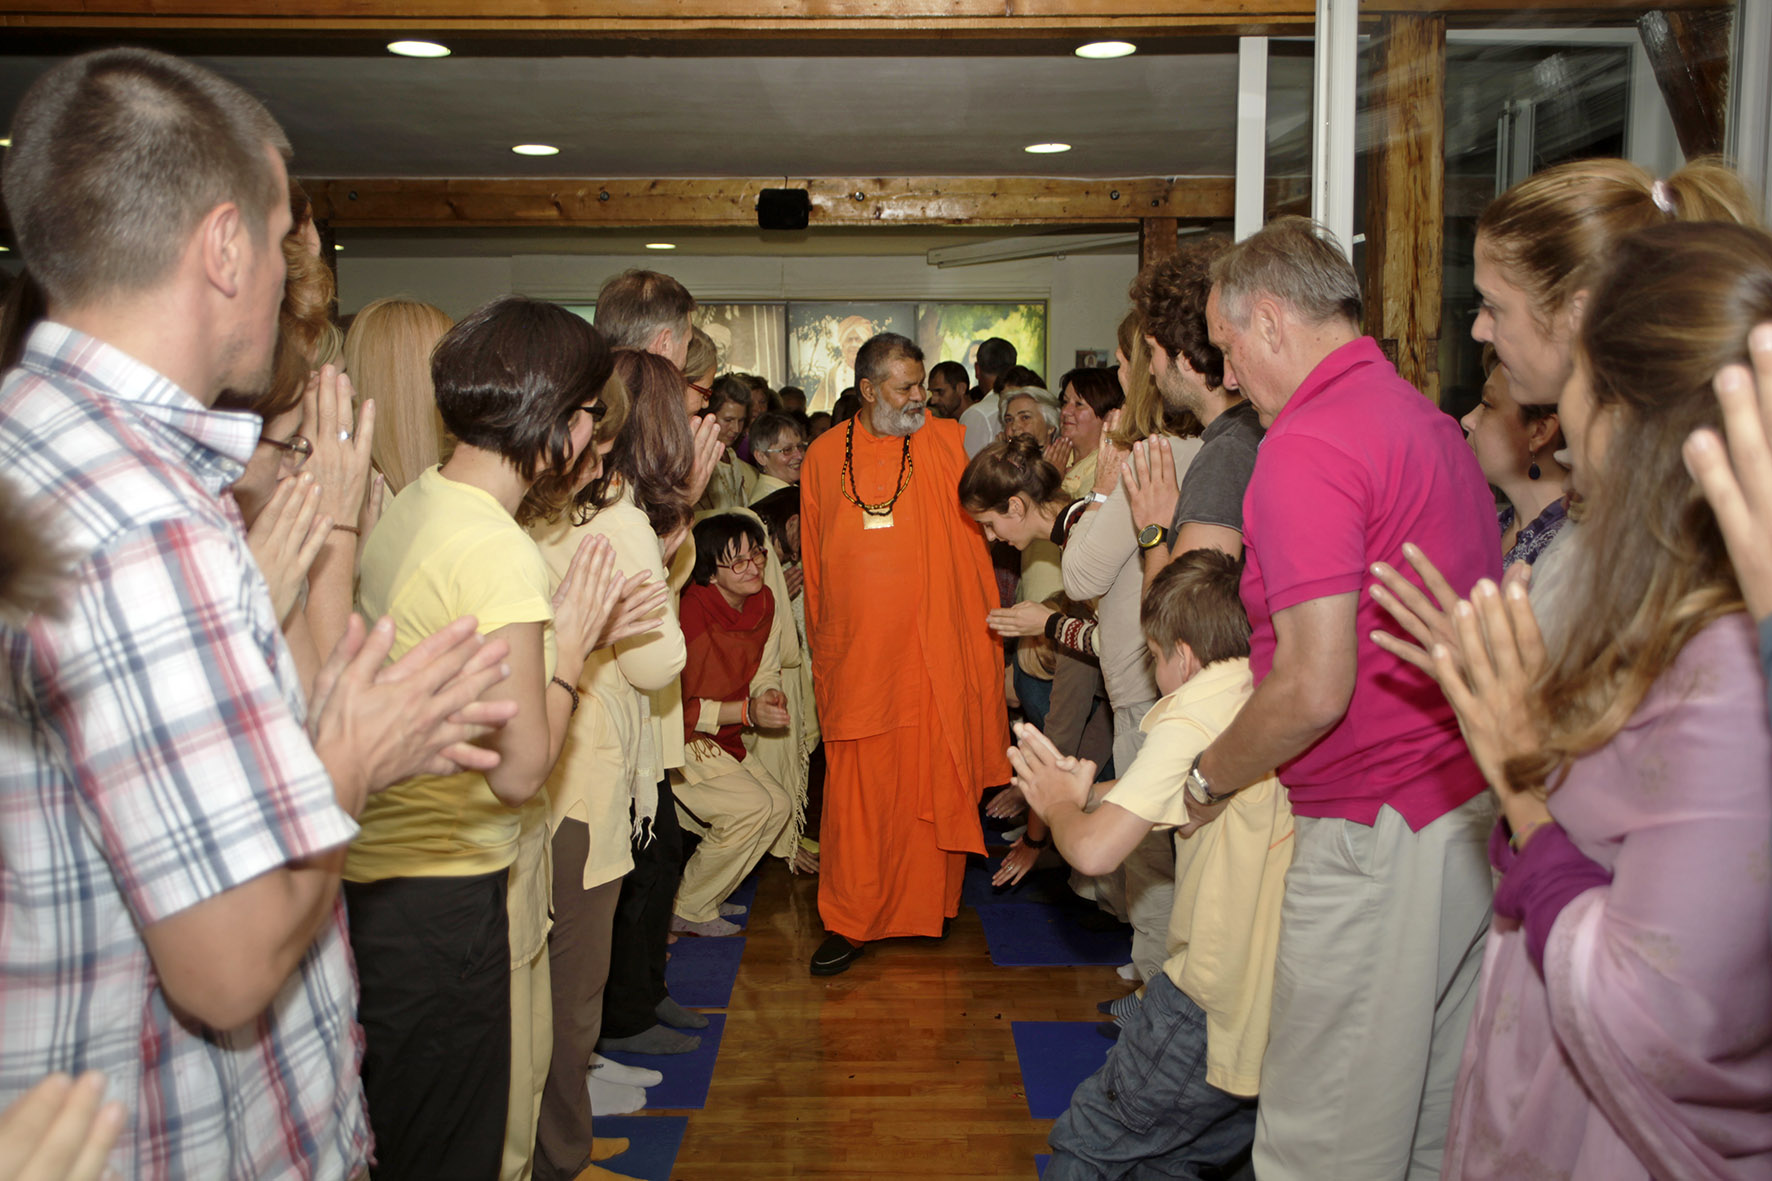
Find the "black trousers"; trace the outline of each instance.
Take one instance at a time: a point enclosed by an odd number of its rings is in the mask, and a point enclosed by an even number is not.
[[[362,1075],[375,1142],[374,1181],[410,1178],[494,1181],[500,1170],[510,1089],[510,954],[507,911],[507,870],[471,877],[396,878],[368,884],[344,883],[351,940],[361,988],[359,1016],[367,1040]]]
[[[620,1038],[638,1035],[658,1023],[656,1007],[667,995],[664,976],[670,921],[683,863],[683,836],[668,778],[658,783],[658,803],[651,842],[633,845],[634,867],[622,882],[614,920],[608,981],[605,988],[601,1037]]]

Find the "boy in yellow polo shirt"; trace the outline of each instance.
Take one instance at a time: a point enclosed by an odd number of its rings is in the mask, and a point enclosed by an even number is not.
[[[1049,1137],[1053,1153],[1045,1181],[1137,1175],[1191,1176],[1234,1165],[1246,1155],[1254,1139],[1259,1068],[1267,1037],[1284,878],[1291,858],[1293,819],[1284,790],[1272,775],[1222,801],[1189,792],[1193,760],[1230,722],[1252,693],[1248,622],[1239,597],[1240,563],[1219,551],[1202,549],[1182,554],[1160,573],[1145,595],[1140,616],[1158,686],[1165,694],[1141,722],[1147,738],[1135,762],[1116,783],[1093,784],[1094,764],[1063,757],[1036,728],[1017,726],[1019,745],[1010,754],[1018,785],[1073,868],[1091,876],[1111,872],[1153,827],[1175,829],[1175,891],[1164,971],[1147,984],[1143,1002],[1128,1019],[1104,1066],[1081,1084]]]

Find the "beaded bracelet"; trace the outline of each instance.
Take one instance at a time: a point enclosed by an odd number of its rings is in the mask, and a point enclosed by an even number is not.
[[[574,686],[558,676],[551,676],[550,683],[566,690],[571,697],[571,708],[569,712],[569,716],[575,715],[580,703],[580,694]]]

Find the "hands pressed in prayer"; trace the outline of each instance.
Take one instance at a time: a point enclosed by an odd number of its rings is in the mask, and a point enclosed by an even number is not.
[[[286,620],[298,601],[307,576],[333,526],[331,517],[317,515],[322,498],[320,486],[306,473],[280,480],[272,494],[246,534],[249,548],[269,588],[278,623]]]
[[[711,413],[694,420],[692,433],[693,453],[694,457],[686,491],[688,501],[692,506],[700,501],[724,450],[719,440],[719,423]]]
[[[1053,437],[1044,450],[1044,458],[1055,466],[1061,473],[1067,471],[1076,461],[1076,448],[1074,443],[1068,436],[1058,435]]]
[[[627,583],[614,569],[614,553],[608,539],[600,535],[587,535],[581,542],[553,596],[554,626],[558,666],[572,682],[576,680],[590,651],[597,647],[606,623],[615,613]]]
[[[1136,443],[1124,461],[1121,479],[1125,486],[1134,529],[1139,530],[1153,524],[1168,527],[1173,520],[1179,499],[1179,488],[1175,478],[1172,445],[1168,439],[1158,434]]]
[[[1372,587],[1372,595],[1418,643],[1412,643],[1380,630],[1370,636],[1379,647],[1432,676],[1455,710],[1462,734],[1481,772],[1500,800],[1516,833],[1532,822],[1549,816],[1536,792],[1517,790],[1504,771],[1508,761],[1538,750],[1537,728],[1531,710],[1530,686],[1547,661],[1544,642],[1528,596],[1529,566],[1515,564],[1528,573],[1507,578],[1501,587],[1488,578],[1478,581],[1469,600],[1459,599],[1432,564],[1412,545],[1404,546],[1405,556],[1433,593],[1437,606],[1392,568],[1381,563],[1373,568],[1383,585]]]
[[[1045,821],[1054,805],[1067,802],[1082,810],[1086,805],[1097,769],[1093,762],[1063,755],[1039,729],[1023,721],[1013,726],[1018,745],[1009,749],[1008,755],[1014,775],[1013,786],[1020,790],[1030,808]]]
[[[802,595],[804,587],[804,567],[798,563],[783,565],[783,575],[790,598],[798,598]]]
[[[369,398],[353,413],[354,391],[349,377],[330,364],[310,374],[304,393],[299,432],[311,442],[312,453],[304,466],[322,490],[321,512],[337,524],[358,527],[368,485],[375,423],[375,403]]]
[[[387,483],[384,474],[372,471],[357,523],[358,532],[357,549],[357,560],[360,567],[363,547],[378,523],[385,503]]]
[[[1114,434],[1123,416],[1122,409],[1114,409],[1103,420],[1093,492],[1109,495],[1118,484],[1124,459],[1129,452],[1114,441]]]
[[[352,615],[345,634],[318,673],[309,709],[309,736],[340,793],[340,805],[356,816],[366,795],[420,773],[447,774],[466,769],[486,771],[499,765],[498,753],[475,744],[474,740],[508,721],[519,707],[515,700],[481,701],[487,690],[510,675],[504,660],[510,649],[503,640],[486,641],[477,635],[475,618],[466,615],[413,646],[397,662],[385,663],[396,637],[393,622],[386,617],[368,629],[360,616]]]
[[[1713,385],[1721,408],[1727,443],[1708,427],[1694,432],[1684,445],[1684,460],[1716,514],[1748,609],[1757,621],[1772,616],[1772,323],[1758,325],[1749,335],[1748,344],[1752,366],[1731,365],[1718,372]]]
[[[667,584],[653,580],[648,572],[639,571],[630,576],[617,579],[617,600],[592,648],[596,650],[653,630],[658,626],[669,591]]]

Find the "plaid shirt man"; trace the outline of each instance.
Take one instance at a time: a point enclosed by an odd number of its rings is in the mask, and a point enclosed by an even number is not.
[[[22,364],[0,383],[0,470],[53,513],[53,530],[76,562],[62,621],[37,616],[0,634],[0,1106],[52,1071],[103,1070],[130,1115],[112,1162],[131,1178],[346,1177],[362,1169],[370,1142],[359,1077],[361,1045],[342,903],[268,1010],[252,1024],[224,1033],[170,1012],[140,930],[286,863],[347,843],[356,833],[305,733],[303,692],[227,488],[240,475],[259,438],[257,417],[209,410],[164,377],[108,345],[67,327],[46,322],[32,332]]]

